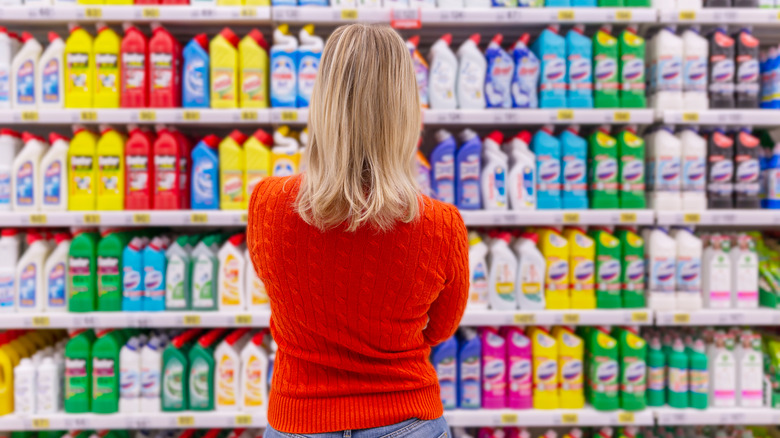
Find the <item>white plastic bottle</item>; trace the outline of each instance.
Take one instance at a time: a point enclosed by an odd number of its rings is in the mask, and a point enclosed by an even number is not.
[[[676,304],[675,290],[676,244],[675,240],[664,230],[657,228],[651,231],[646,241],[650,242],[646,246],[647,257],[649,261],[648,288],[648,307],[655,310],[675,310]]]
[[[191,263],[191,253],[192,249],[187,236],[181,236],[172,242],[166,251],[167,264],[166,267],[166,310],[186,310],[190,301],[187,297],[190,293],[190,278],[191,274],[189,270]]]
[[[437,7],[440,9],[452,9],[459,10],[464,8],[464,0],[437,0]]]
[[[61,394],[62,370],[56,361],[51,357],[45,357],[37,368],[36,395],[36,399],[35,406],[38,414],[47,414],[59,412],[61,408]]]
[[[545,287],[546,260],[537,247],[538,239],[538,235],[533,233],[524,233],[514,242],[514,250],[518,257],[518,266],[516,288],[518,305],[521,310],[544,310],[546,307],[545,296]]]
[[[141,411],[149,413],[161,412],[160,397],[162,358],[162,353],[167,344],[166,340],[159,335],[151,337],[147,343],[141,349]]]
[[[141,343],[138,337],[132,336],[128,341],[120,350],[119,364],[120,368],[120,389],[119,412],[124,413],[136,413],[140,411],[141,407]]]
[[[676,278],[675,276],[677,304],[676,307],[679,310],[694,311],[702,308],[701,278],[701,268],[702,246],[701,239],[692,234],[691,230],[687,229],[677,229],[674,236],[676,243],[677,251]]]
[[[36,368],[31,358],[23,358],[20,362],[14,369],[14,378],[13,382],[14,392],[14,403],[15,413],[19,415],[28,416],[36,413],[36,408],[35,404],[36,398]]]
[[[240,409],[247,412],[253,412],[257,410],[266,411],[268,406],[268,375],[269,360],[268,353],[262,345],[266,332],[262,330],[253,335],[251,339],[242,350],[240,355],[241,361],[240,388]]]
[[[489,287],[488,297],[490,305],[493,310],[513,310],[517,308],[516,284],[518,263],[517,258],[509,246],[511,235],[507,232],[501,232],[491,239],[489,246],[490,251],[488,259],[489,271],[488,283]]]
[[[36,194],[40,191],[35,187],[41,183],[41,178],[40,165],[41,159],[47,147],[42,138],[26,132],[23,135],[24,146],[17,155],[13,163],[12,174],[12,203],[14,211],[37,211],[41,209],[42,204],[41,200]]]
[[[37,109],[37,89],[40,85],[39,77],[37,76],[39,59],[42,51],[42,47],[38,41],[29,33],[23,31],[22,36],[23,44],[12,60],[11,67],[11,96],[12,108],[21,109]]]
[[[18,294],[17,303],[17,310],[20,312],[43,312],[47,294],[44,285],[44,266],[50,249],[47,243],[43,239],[41,235],[34,231],[28,231],[27,236],[27,248],[17,263],[16,280]]]
[[[41,209],[45,211],[63,211],[67,210],[68,201],[68,172],[67,159],[69,144],[69,139],[56,133],[51,133],[49,137],[51,146],[41,159],[40,169],[43,180],[42,183],[37,185],[38,192],[37,196],[41,199]]]
[[[478,46],[481,38],[479,34],[474,34],[457,49],[458,66],[459,64],[457,79],[456,90],[458,101],[458,107],[461,109],[484,109],[486,105],[484,90],[485,79],[487,67],[487,63],[484,55]]]
[[[3,26],[0,30],[0,108],[6,109],[11,107],[11,64],[14,53],[12,38]]]
[[[707,143],[705,139],[699,135],[697,130],[692,127],[687,127],[680,131],[677,135],[681,145],[681,207],[685,210],[691,210],[695,211],[706,210],[707,204],[705,189],[706,189],[706,171]]]
[[[244,256],[245,250],[244,241],[246,236],[242,233],[230,237],[223,245],[218,254],[219,266],[218,283],[219,295],[218,306],[220,311],[241,310],[246,310],[246,261]]]
[[[64,52],[65,44],[61,37],[54,32],[49,32],[48,37],[49,41],[49,45],[41,54],[38,66],[36,90],[37,94],[37,101],[39,109],[60,109],[64,107]]]
[[[0,253],[3,257],[0,257],[0,312],[16,312],[16,283],[16,273],[17,261],[19,257],[20,243],[16,230],[12,228],[5,228],[0,231]]]
[[[683,110],[682,85],[682,68],[683,46],[682,39],[674,33],[674,27],[665,27],[659,31],[650,43],[650,54],[651,68],[650,86],[652,93],[648,104],[658,112],[666,110]]]
[[[732,304],[731,292],[732,282],[731,276],[732,270],[731,263],[731,259],[729,255],[730,242],[727,236],[714,234],[709,237],[707,246],[703,252],[702,259],[702,291],[705,303],[708,308],[730,308]]]
[[[529,131],[523,131],[504,144],[504,151],[509,157],[509,171],[507,181],[507,192],[509,205],[512,210],[536,210],[536,157],[534,153],[529,150],[529,143],[531,137]]]
[[[680,166],[682,150],[680,140],[672,134],[671,128],[663,127],[651,135],[648,150],[648,162],[651,177],[650,182],[651,190],[648,194],[648,203],[650,207],[659,210],[681,210],[680,179]]]
[[[736,350],[737,374],[737,405],[741,407],[750,407],[754,408],[763,406],[763,379],[764,373],[763,356],[761,349],[761,336],[758,334],[754,334],[749,330],[744,330],[739,337],[739,346]]]
[[[430,67],[428,85],[429,83],[429,100],[430,108],[434,110],[451,110],[457,108],[456,82],[458,69],[458,60],[450,46],[452,39],[452,35],[448,33],[439,38],[431,47],[428,57]]]
[[[683,43],[683,106],[685,110],[696,111],[708,110],[709,106],[707,92],[709,44],[707,39],[700,35],[698,28],[693,27],[684,31],[681,36]],[[681,2],[696,3],[701,9],[701,1],[678,0]],[[692,8],[686,7],[687,10]]]
[[[241,391],[241,352],[250,338],[249,328],[243,328],[232,331],[216,348],[214,355],[216,366],[214,374],[214,392],[216,399],[215,405],[217,410],[224,411],[236,411],[240,409]]]
[[[703,0],[676,0],[677,8],[679,10],[697,10],[702,9],[703,5]]]
[[[487,309],[488,305],[488,294],[489,288],[488,279],[489,273],[487,261],[488,247],[479,234],[475,231],[469,231],[469,277],[470,281],[469,290],[469,299],[466,307],[473,309]]]
[[[289,130],[285,127],[281,127],[275,131],[273,138],[274,140],[274,145],[272,148],[272,176],[290,176],[299,172],[300,165],[298,165],[301,151],[300,145],[297,139],[288,135]]]
[[[710,406],[717,408],[724,408],[736,406],[737,376],[737,371],[736,358],[734,352],[734,344],[733,335],[729,335],[722,331],[719,331],[714,334],[713,343],[710,347],[708,365],[710,368],[710,382],[712,382],[710,394]]]
[[[247,305],[248,310],[266,310],[270,309],[270,303],[267,291],[264,284],[258,275],[251,260],[249,248],[246,248],[244,255],[246,263],[245,273],[246,283],[245,289],[246,293]]]
[[[503,134],[498,131],[494,131],[484,139],[482,151],[483,153],[482,161],[481,184],[483,207],[486,210],[508,210],[507,187],[506,188],[508,165],[508,156],[501,150],[500,146],[503,142]]]
[[[66,312],[68,295],[67,292],[67,285],[69,250],[71,241],[69,233],[57,233],[55,236],[55,246],[52,252],[48,256],[44,265],[43,272],[44,289],[46,298],[44,304],[46,312]]]
[[[732,286],[732,307],[741,309],[758,307],[758,298],[759,294],[758,279],[759,275],[758,270],[758,256],[755,250],[754,245],[750,237],[744,234],[741,234],[736,237],[735,245],[730,250],[732,273],[731,272]]]
[[[9,211],[12,207],[12,175],[13,163],[16,156],[21,148],[21,135],[10,129],[4,128],[0,130],[0,211]],[[3,36],[2,32],[0,32],[0,36]]]

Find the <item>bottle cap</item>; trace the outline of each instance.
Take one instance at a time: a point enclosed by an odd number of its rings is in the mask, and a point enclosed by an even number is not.
[[[492,131],[487,137],[495,142],[499,145],[501,145],[502,144],[504,139],[504,135],[499,131]]]
[[[202,336],[198,342],[203,347],[208,347],[212,345],[222,334],[228,330],[225,328],[216,328],[209,331],[206,335]]]
[[[42,235],[35,231],[30,230],[32,231],[28,231],[26,237],[26,241],[28,246],[32,244],[37,241],[42,240]]]
[[[266,334],[266,330],[261,330],[256,333],[252,337],[251,341],[254,345],[258,346],[262,345],[264,339]]]
[[[246,142],[247,137],[243,133],[238,130],[233,130],[229,135],[230,138],[234,140],[237,144],[242,145]]]
[[[201,46],[201,48],[207,52],[209,52],[209,42],[208,38],[206,34],[202,33],[203,34],[198,34],[192,39],[196,42]]]
[[[28,41],[32,39],[34,39],[33,35],[27,32],[23,32],[21,36],[22,41],[26,43]]]
[[[44,140],[40,137],[36,135],[32,134],[28,132],[24,132],[22,135],[22,140],[25,144],[26,143],[32,140],[37,140],[42,141]]]
[[[201,332],[202,332],[202,329],[190,329],[173,339],[172,343],[176,349],[180,348],[187,342],[193,338]]]
[[[469,41],[470,39],[474,44],[478,46],[481,40],[481,35],[475,33],[469,37]]]
[[[521,36],[518,40],[518,42],[520,42],[527,46],[530,41],[530,35],[529,33],[525,33],[521,35]]]
[[[447,45],[450,45],[452,41],[452,34],[449,33],[442,35],[440,39],[444,41]]]
[[[248,36],[251,38],[261,47],[267,52],[269,49],[269,44],[260,30],[256,29],[252,29],[249,33]]]
[[[233,345],[247,333],[248,333],[250,329],[248,328],[241,328],[235,330],[230,334],[226,337],[225,341],[230,345],[232,346]]]
[[[217,149],[218,146],[220,141],[219,142],[219,137],[213,134],[209,134],[201,140],[202,142],[212,149]]]
[[[55,32],[51,31],[49,32],[48,33],[48,39],[50,43],[52,43],[58,39],[60,39],[60,36]]]
[[[491,43],[494,43],[500,46],[502,44],[503,40],[503,35],[500,33],[498,33],[492,38]]]
[[[273,144],[273,140],[272,136],[262,129],[259,129],[252,134],[252,135],[257,141],[266,146],[270,146]]]
[[[17,235],[17,230],[13,228],[5,228],[0,231],[0,236],[5,237],[11,237]]]
[[[55,132],[53,132],[49,134],[49,143],[53,145],[56,141],[63,140],[67,142],[70,142],[69,138]]]
[[[62,242],[70,239],[70,237],[69,233],[64,232],[60,232],[54,234],[55,243],[58,244],[62,243]]]
[[[1,129],[0,130],[0,135],[5,136],[11,136],[16,138],[20,138],[21,136],[19,133],[11,129],[7,128],[3,128]]]
[[[244,233],[240,233],[230,237],[228,240],[232,245],[237,246],[241,245],[245,240],[245,236],[246,237]]]
[[[220,35],[224,38],[231,44],[235,47],[238,47],[240,40],[239,38],[230,28],[226,27],[220,31]]]
[[[495,238],[500,239],[504,241],[508,244],[511,242],[511,233],[504,231],[503,231],[496,234]]]
[[[5,33],[7,34],[8,32],[6,27],[4,26],[0,26],[0,33]]]
[[[416,48],[418,47],[420,39],[419,35],[416,35],[411,37],[407,40],[407,44],[408,43]]]
[[[539,238],[537,233],[527,232],[523,232],[520,237],[531,241],[535,243],[533,244],[538,244],[538,240]]]

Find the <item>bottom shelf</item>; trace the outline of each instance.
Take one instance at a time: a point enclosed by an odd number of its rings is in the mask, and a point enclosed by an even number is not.
[[[92,413],[78,414],[57,413],[55,414],[27,416],[15,415],[0,416],[0,430],[78,430],[89,429],[96,430],[119,429],[163,429],[186,428],[258,428],[267,426],[267,417],[265,412],[207,412],[184,411],[180,412],[155,412],[133,413],[97,414]]]
[[[586,407],[580,410],[565,410],[561,409],[541,410],[517,410],[505,409],[489,410],[485,409],[475,410],[461,410],[445,411],[444,416],[450,426],[524,426],[528,427],[547,426],[589,426],[612,425],[626,425],[630,424],[647,426],[654,424],[653,412],[649,410],[630,412],[621,410],[605,412]]]

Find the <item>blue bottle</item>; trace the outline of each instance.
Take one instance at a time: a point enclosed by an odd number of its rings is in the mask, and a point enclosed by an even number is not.
[[[566,91],[567,86],[566,79],[566,44],[564,38],[557,33],[558,25],[553,25],[543,30],[531,48],[535,55],[541,62],[539,93],[539,108],[567,108]]]
[[[587,161],[588,146],[586,140],[578,135],[578,127],[572,126],[562,132],[559,138],[562,154],[562,182],[561,201],[563,209],[588,209],[587,183],[587,169],[586,165]]]
[[[539,82],[540,66],[539,61],[535,54],[527,47],[530,37],[529,33],[524,33],[518,40],[513,47],[512,54],[515,69],[512,79],[511,89],[512,99],[512,104],[514,108],[538,108],[538,103],[537,87]]]
[[[570,108],[593,108],[593,89],[592,66],[593,61],[592,50],[593,43],[591,39],[583,35],[584,29],[584,25],[577,25],[567,33],[565,40],[566,42],[568,86],[567,103]]]
[[[780,145],[775,145],[772,155],[767,164],[766,181],[767,190],[765,204],[768,209],[780,209]]]
[[[485,54],[487,62],[487,70],[485,78],[485,88],[486,104],[487,108],[512,108],[512,101],[510,89],[514,70],[514,62],[512,58],[501,46],[503,39],[503,34],[496,34],[487,47]]]
[[[165,252],[166,251],[168,242],[166,237],[157,236],[153,238],[143,251],[144,275],[144,288],[143,311],[161,311],[165,310],[165,288],[166,284],[165,279],[167,260]]]
[[[191,208],[198,210],[204,209],[208,210],[220,208],[219,160],[218,152],[219,138],[213,134],[205,137],[192,149],[192,170],[191,179],[192,183],[191,192]]]
[[[455,161],[456,165],[455,169],[456,191],[456,204],[459,209],[468,210],[476,210],[481,208],[481,190],[480,190],[482,142],[477,133],[470,129],[467,129],[460,133],[460,139],[462,143],[456,154]]]
[[[324,47],[324,43],[322,38],[313,34],[314,30],[314,25],[305,25],[299,34],[300,45],[298,49],[297,84],[297,94],[296,99],[298,108],[307,108],[311,99],[314,85],[320,63],[321,55]],[[327,0],[322,4],[327,7]]]
[[[569,0],[545,0],[544,2],[544,6],[547,7],[570,7],[571,5],[571,1]]]
[[[561,148],[559,140],[551,134],[553,131],[551,126],[546,126],[536,132],[532,140],[532,149],[536,156],[537,168],[537,209],[562,209],[561,192]]]
[[[436,132],[436,139],[438,143],[431,154],[430,158],[430,162],[432,170],[432,178],[431,182],[433,194],[437,200],[455,205],[455,155],[456,143],[452,134],[445,130],[440,130]]]
[[[597,1],[598,0],[571,0],[571,6],[574,7],[596,7],[598,6]]]
[[[182,103],[184,108],[206,108],[210,107],[210,81],[209,74],[210,66],[208,48],[209,41],[205,34],[198,34],[184,47],[183,54]]]
[[[148,238],[140,236],[136,236],[130,242],[123,251],[123,290],[122,311],[143,311],[144,284],[144,270],[143,251],[148,242]]]
[[[481,341],[475,330],[470,328],[466,328],[461,330],[462,335],[460,339],[460,344],[458,352],[457,370],[458,380],[458,407],[464,409],[481,409]]]
[[[455,409],[457,405],[457,363],[458,343],[454,335],[442,343],[432,349],[431,357],[431,361],[437,373],[440,387],[440,392],[442,404],[445,410]]]
[[[270,84],[271,106],[275,108],[295,108],[297,95],[297,75],[298,41],[294,35],[290,35],[288,26],[282,23],[274,32],[274,44],[271,48],[270,53]]]

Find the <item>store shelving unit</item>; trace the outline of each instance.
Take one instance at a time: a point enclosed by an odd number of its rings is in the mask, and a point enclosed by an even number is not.
[[[88,312],[84,313],[74,312],[18,313],[7,314],[0,318],[0,329],[25,328],[134,328],[217,327],[269,327],[270,319],[270,310],[252,310],[240,312],[212,311],[175,311],[153,312]]]
[[[723,210],[687,211],[659,211],[655,212],[656,222],[660,225],[725,226],[739,226],[743,227],[760,226],[776,226],[780,225],[780,210],[771,210],[767,209],[749,210]]]
[[[445,411],[445,418],[450,426],[522,426],[526,427],[549,426],[588,426],[627,425],[648,426],[654,424],[653,412],[649,410],[636,412],[618,411],[603,412],[587,407],[581,410],[562,410],[558,409],[548,410],[461,410]]]
[[[780,325],[780,310],[767,308],[747,309],[730,309],[702,309],[695,311],[655,311],[655,326],[729,326],[736,325],[763,326]]]
[[[662,426],[671,425],[679,426],[690,425],[767,425],[780,423],[780,409],[762,408],[743,408],[739,407],[721,408],[711,408],[704,410],[666,408],[652,408],[655,413],[658,425]]]
[[[768,8],[704,8],[697,10],[659,10],[659,22],[664,23],[695,24],[721,24],[738,25],[742,24],[765,25],[780,25],[780,15],[778,9]]]
[[[240,412],[204,412],[184,411],[182,412],[163,412],[100,414],[87,413],[83,414],[72,414],[58,413],[54,414],[26,416],[10,415],[0,417],[0,430],[76,430],[145,429],[198,428],[230,428],[265,427],[267,423],[267,416],[261,412],[244,413]]]
[[[467,309],[461,321],[461,326],[493,326],[534,325],[581,325],[585,326],[594,325],[653,325],[653,312],[647,309],[609,309],[579,310],[575,309],[563,310],[515,311],[481,310]]]
[[[545,210],[523,211],[506,211],[502,212],[490,211],[460,211],[465,223],[469,226],[510,226],[533,225],[561,225],[570,224],[593,225],[616,225],[620,224],[649,225],[654,224],[654,215],[652,210],[625,210],[613,209],[611,210]]]
[[[209,22],[224,23],[240,23],[255,24],[271,22],[271,8],[267,6],[223,6],[215,7],[193,6],[140,5],[136,6],[113,5],[109,6],[97,5],[69,5],[65,6],[37,5],[35,6],[4,6],[0,11],[0,22],[7,23],[64,23],[72,21],[85,22],[121,22],[130,21],[138,23],[149,22],[160,22],[177,23],[192,22],[205,23]]]
[[[663,111],[660,116],[660,121],[667,124],[682,125],[739,125],[762,126],[780,126],[780,113],[778,110],[762,109],[729,109],[725,110],[711,109],[713,110],[693,111]]]

